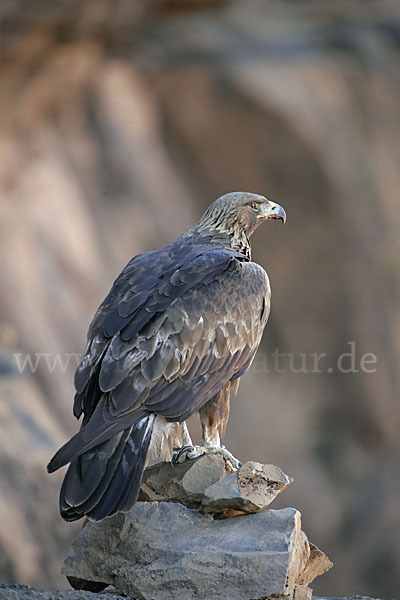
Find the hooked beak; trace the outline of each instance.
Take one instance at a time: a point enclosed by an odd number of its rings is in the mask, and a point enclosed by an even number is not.
[[[286,214],[284,209],[280,205],[275,203],[271,201],[267,201],[266,203],[262,205],[262,211],[260,211],[260,217],[269,220],[281,220],[283,224],[286,222]]]

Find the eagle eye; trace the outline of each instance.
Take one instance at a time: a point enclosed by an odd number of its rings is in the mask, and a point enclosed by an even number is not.
[[[257,211],[259,208],[259,203],[257,201],[253,201],[251,204],[251,207],[255,210]]]

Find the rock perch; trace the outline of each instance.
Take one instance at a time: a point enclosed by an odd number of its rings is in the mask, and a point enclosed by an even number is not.
[[[146,471],[141,498],[148,500],[138,502],[129,512],[118,514],[99,523],[89,522],[79,535],[64,563],[63,572],[77,587],[84,585],[88,589],[99,589],[111,585],[124,594],[138,600],[248,600],[271,598],[306,600],[311,599],[311,591],[308,586],[314,578],[331,568],[330,560],[314,546],[310,545],[301,527],[301,514],[295,509],[261,510],[292,481],[277,466],[248,463],[232,474],[218,455],[207,455],[173,468],[168,464],[155,465]]]

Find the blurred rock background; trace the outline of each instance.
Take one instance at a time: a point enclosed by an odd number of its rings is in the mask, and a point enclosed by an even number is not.
[[[234,400],[225,443],[238,458],[276,463],[296,480],[274,506],[295,506],[303,513],[303,527],[310,539],[326,552],[336,567],[313,586],[317,594],[395,596],[400,588],[399,426],[400,293],[400,4],[395,0],[280,1],[152,0],[24,1],[2,0],[0,14],[0,580],[50,587],[67,587],[58,570],[76,529],[58,517],[57,498],[61,475],[46,476],[45,465],[52,454],[78,427],[72,416],[73,375],[91,317],[120,270],[135,253],[162,246],[193,225],[207,205],[220,194],[238,189],[262,193],[284,205],[289,217],[285,228],[270,222],[253,237],[253,257],[269,270],[273,291],[271,316],[258,357]],[[337,369],[338,356],[354,350],[358,373]],[[316,370],[311,355],[325,353]],[[348,371],[353,366],[348,355],[340,363]]]

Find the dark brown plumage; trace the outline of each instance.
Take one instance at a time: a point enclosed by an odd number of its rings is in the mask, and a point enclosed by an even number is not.
[[[183,423],[196,411],[200,411],[203,431],[202,445],[209,449],[218,447],[228,418],[230,390],[249,367],[259,344],[269,312],[270,292],[268,277],[262,268],[251,261],[249,237],[260,223],[267,219],[285,219],[284,209],[261,196],[238,192],[218,198],[207,210],[197,226],[164,248],[136,256],[125,267],[97,312],[89,328],[87,345],[75,377],[74,416],[83,418],[81,430],[55,454],[48,466],[49,473],[70,462],[60,493],[60,508],[63,518],[72,521],[85,515],[96,520],[130,508],[136,500],[150,443],[160,429],[168,436],[168,423]],[[188,442],[187,428],[183,427],[183,441]]]

